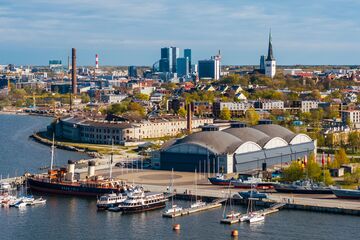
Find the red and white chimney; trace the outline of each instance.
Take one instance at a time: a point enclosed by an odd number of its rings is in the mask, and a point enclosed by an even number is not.
[[[96,54],[95,59],[95,66],[97,70],[99,66],[99,61],[98,54]]]

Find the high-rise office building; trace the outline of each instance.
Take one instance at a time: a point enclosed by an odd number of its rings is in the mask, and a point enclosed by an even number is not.
[[[129,66],[128,69],[128,76],[131,78],[137,78],[138,74],[137,76],[137,67],[135,66]]]
[[[175,47],[171,47],[172,57],[172,64],[171,71],[172,73],[176,73],[177,71],[177,58],[179,58],[179,48]]]
[[[161,58],[163,59],[160,59],[159,64],[159,71],[162,72],[170,72],[169,63],[169,59],[165,58]]]
[[[189,64],[188,62],[189,67],[188,67],[189,69],[190,74],[192,72],[191,65],[192,67],[191,54],[191,49],[184,49],[184,58],[188,58],[188,60]]]
[[[166,48],[161,48],[161,58],[159,64],[159,68],[160,72],[171,72],[173,65],[173,57],[172,53],[173,53],[172,49],[168,47],[164,47]]]
[[[177,76],[180,77],[187,76],[189,73],[189,59],[186,57],[182,57],[184,58],[177,58]]]
[[[272,41],[272,37],[271,32],[270,30],[269,37],[268,54],[265,63],[265,75],[272,78],[275,76],[276,72],[276,61],[273,55]]]
[[[200,60],[198,63],[198,73],[199,79],[206,78],[210,78],[215,80],[219,80],[220,78],[220,59],[216,56],[208,60]]]
[[[260,69],[259,67],[260,73],[265,74],[265,57],[263,54],[260,58]]]

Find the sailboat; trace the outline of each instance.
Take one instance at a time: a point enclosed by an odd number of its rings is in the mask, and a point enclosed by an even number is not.
[[[251,189],[250,196],[250,198],[248,198],[248,204],[247,213],[241,216],[240,218],[240,222],[242,222],[246,221],[250,223],[252,223],[262,221],[265,219],[264,215],[262,214],[257,213],[253,211],[253,199],[252,197],[253,189]]]
[[[206,206],[206,203],[202,201],[197,199],[197,172],[195,169],[195,203],[191,204],[190,208],[197,208],[201,207]]]
[[[171,207],[165,210],[164,213],[165,214],[174,214],[183,210],[183,208],[178,206],[174,204],[174,194],[173,181],[174,183],[173,178],[173,169],[172,169],[171,186],[171,191],[172,195],[171,200]]]
[[[228,199],[231,211],[229,213],[225,214],[226,209],[226,205],[225,205],[223,213],[224,219],[235,219],[240,217],[241,215],[241,213],[240,212],[236,212],[232,209],[231,194],[230,188],[231,184],[230,182],[229,184],[229,195]]]

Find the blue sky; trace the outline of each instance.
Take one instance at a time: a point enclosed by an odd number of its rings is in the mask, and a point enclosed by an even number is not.
[[[78,60],[80,65],[93,65],[95,52],[100,55],[100,65],[150,65],[159,58],[161,46],[177,46],[181,48],[192,48],[194,60],[206,59],[221,49],[224,64],[237,64],[241,65],[258,64],[259,56],[266,53],[268,34],[269,29],[272,29],[274,51],[278,64],[359,64],[360,46],[360,0],[209,0],[56,0],[0,0],[0,64],[14,63],[19,64],[37,64],[46,65],[49,59],[61,59],[66,62],[72,46],[78,49]]]

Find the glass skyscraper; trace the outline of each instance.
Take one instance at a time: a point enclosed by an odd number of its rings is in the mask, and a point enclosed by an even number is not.
[[[189,72],[192,72],[191,65],[192,63],[191,58],[192,60],[191,55],[191,49],[184,49],[184,58],[188,58],[188,64]]]
[[[180,77],[187,76],[189,73],[189,59],[185,57],[183,58],[177,58],[177,76]]]

